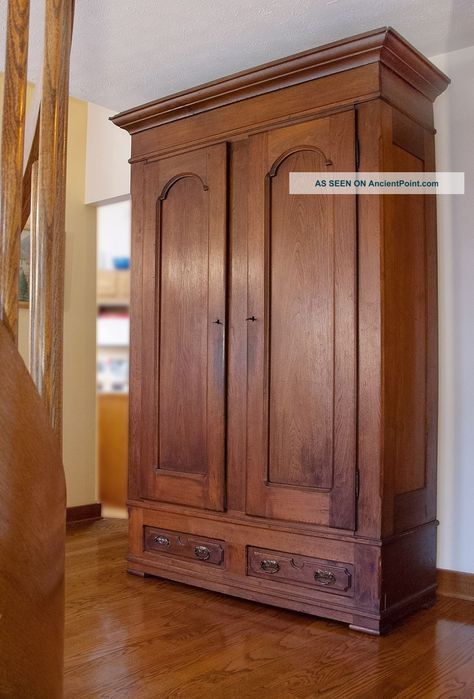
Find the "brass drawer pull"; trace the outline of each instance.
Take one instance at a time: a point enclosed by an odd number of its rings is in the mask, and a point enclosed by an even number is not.
[[[266,559],[265,559],[260,562],[260,566],[263,571],[267,573],[273,574],[278,572],[280,570],[280,566],[278,562],[276,560]]]
[[[317,583],[323,585],[332,585],[336,583],[336,576],[330,571],[322,570],[318,569],[314,574],[314,578]]]
[[[209,559],[211,554],[209,548],[208,548],[204,546],[196,546],[194,549],[195,556],[200,560],[204,561]]]
[[[161,546],[164,546],[169,547],[170,545],[170,541],[168,537],[161,535],[157,535],[159,536],[154,537],[154,542]]]

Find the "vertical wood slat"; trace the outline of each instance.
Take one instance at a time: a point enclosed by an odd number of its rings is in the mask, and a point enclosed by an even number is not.
[[[38,266],[39,262],[38,253],[38,162],[37,160],[31,164],[30,173],[30,186],[31,190],[30,205],[30,297],[29,330],[29,354],[30,360],[29,365],[32,366],[32,358],[35,351],[36,344],[36,340],[35,336],[38,293]]]
[[[39,139],[39,124],[41,103],[42,81],[42,76],[35,86],[33,95],[27,113],[25,127],[24,152],[23,175],[22,210],[22,229],[24,228],[30,215],[32,203],[31,197],[32,183],[32,172],[33,164],[38,161]]]
[[[31,373],[51,418],[53,428],[61,441],[62,427],[62,376],[65,240],[65,193],[69,68],[73,4],[71,0],[46,0],[43,82],[40,121],[37,212],[37,260],[36,269],[35,312],[32,320]]]
[[[9,0],[7,22],[5,74],[2,136],[0,214],[0,318],[6,325],[16,341],[18,330],[18,283],[20,248],[20,238],[22,227],[22,192],[24,135],[26,103],[27,70],[29,19],[29,0]]]

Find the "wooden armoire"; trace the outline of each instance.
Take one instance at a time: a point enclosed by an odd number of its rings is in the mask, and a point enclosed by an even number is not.
[[[149,574],[348,623],[354,629],[383,634],[403,614],[434,602],[436,583],[437,311],[436,216],[434,195],[289,195],[289,172],[435,171],[432,102],[450,80],[392,29],[382,28],[227,77],[119,114],[112,121],[132,134],[132,294],[129,497],[130,525],[129,572]]]

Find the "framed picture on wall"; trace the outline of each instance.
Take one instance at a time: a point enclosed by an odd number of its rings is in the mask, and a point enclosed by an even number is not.
[[[19,295],[18,297],[20,306],[28,306],[30,299],[30,242],[31,238],[29,229],[24,229],[21,234],[20,251],[19,285]]]

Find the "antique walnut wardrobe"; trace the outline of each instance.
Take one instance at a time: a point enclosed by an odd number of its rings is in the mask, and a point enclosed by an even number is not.
[[[434,196],[290,196],[288,182],[290,171],[434,171],[433,99],[447,87],[448,79],[392,29],[383,28],[225,78],[119,114],[112,121],[132,133],[132,314],[129,507],[130,516],[129,572],[155,575],[225,593],[343,621],[360,630],[381,634],[401,615],[432,602],[435,597],[437,361],[436,224]]]

